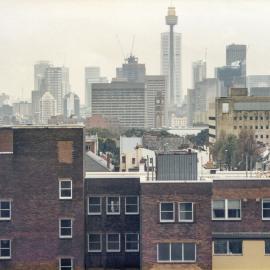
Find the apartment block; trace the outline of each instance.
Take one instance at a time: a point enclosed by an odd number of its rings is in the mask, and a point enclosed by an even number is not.
[[[140,182],[139,178],[127,177],[114,177],[112,173],[110,176],[103,178],[96,176],[85,179],[85,200],[87,212],[86,215],[86,230],[85,234],[87,243],[87,247],[85,255],[86,261],[86,269],[140,269],[140,213],[139,198]]]
[[[10,128],[0,128],[0,269],[11,270],[64,270],[68,269],[79,270],[84,269],[84,246],[85,238],[84,233],[83,166],[83,127],[71,127],[21,126]]]

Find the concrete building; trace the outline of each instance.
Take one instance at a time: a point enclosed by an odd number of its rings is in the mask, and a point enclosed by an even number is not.
[[[46,87],[46,73],[48,68],[52,66],[51,65],[49,61],[38,61],[34,66],[34,91],[39,91],[42,93],[43,93],[47,90]]]
[[[19,102],[13,103],[13,111],[14,115],[16,115],[21,118],[31,118],[32,114],[32,104],[26,101],[23,101]]]
[[[180,105],[183,100],[182,83],[182,65],[181,67],[182,59],[181,34],[174,31],[174,27],[177,23],[178,17],[176,16],[175,7],[168,7],[168,13],[166,17],[166,23],[170,28],[170,32],[161,33],[161,74],[166,76],[167,80],[167,93],[166,97],[168,106],[173,107],[176,105]]]
[[[193,89],[197,83],[206,79],[207,73],[207,71],[206,62],[202,60],[199,60],[192,63],[192,72],[193,78],[192,83],[193,81],[193,87],[192,85]]]
[[[4,93],[3,92],[0,96],[0,107],[5,104],[8,103],[9,97],[9,96]]]
[[[146,76],[145,79],[145,128],[157,128],[161,127],[165,125],[165,103],[163,102],[165,98],[166,90],[166,83],[165,76],[161,75],[154,75],[150,76]],[[159,122],[157,119],[158,117],[160,120]],[[158,104],[158,100],[160,101]],[[157,123],[160,122],[162,123]]]
[[[91,101],[92,95],[92,84],[95,83],[107,83],[108,81],[106,77],[101,77],[100,73],[100,69],[99,67],[89,66],[90,67],[85,67],[85,105],[86,105],[89,116],[91,116],[91,109],[92,99]]]
[[[64,96],[64,111],[63,109],[64,115],[67,119],[68,118],[75,116],[77,118],[81,117],[80,116],[80,100],[79,96],[74,93],[70,92]]]
[[[186,116],[174,114],[174,112],[171,117],[171,128],[176,128],[187,127],[188,120]]]
[[[83,128],[76,126],[61,127],[57,126],[21,126],[10,128],[0,128],[0,269],[16,269],[20,270],[29,269],[41,270],[48,269],[61,270],[65,269],[84,270],[85,266],[84,257],[85,245],[85,239],[83,185],[84,181],[83,162]]]
[[[145,124],[145,87],[144,83],[118,81],[114,81],[110,83],[101,83],[92,85],[92,115],[101,115],[106,118],[112,121],[118,121],[121,128],[144,128]]]
[[[48,124],[48,121],[51,117],[56,115],[57,113],[57,106],[56,101],[50,92],[45,92],[41,98],[40,101],[40,123],[44,124]]]
[[[46,91],[49,91],[55,99],[57,108],[56,113],[62,115],[63,113],[63,99],[65,95],[69,92],[70,92],[69,73],[69,69],[66,67],[53,67],[51,66],[46,69],[45,79]]]
[[[121,68],[117,68],[116,71],[116,80],[120,80],[132,82],[139,82],[143,83],[145,80],[145,76],[146,72],[145,68],[145,64],[139,64],[138,59],[138,58],[132,55],[130,55],[127,59],[124,60],[127,62],[123,64]]]
[[[251,87],[249,90],[249,95],[252,96],[270,96],[270,86],[268,87]]]
[[[209,128],[209,133],[213,140],[220,138],[221,134],[233,134],[238,136],[241,130],[251,130],[254,132],[255,140],[268,144],[270,143],[269,133],[270,117],[269,110],[270,112],[270,97],[252,96],[247,96],[247,88],[232,88],[230,92],[230,96],[225,98],[217,98],[215,106],[215,116],[212,116],[212,122],[214,122]]]
[[[248,75],[247,78],[247,86],[246,86],[248,89],[250,94],[251,88],[260,87],[270,87],[270,75]]]

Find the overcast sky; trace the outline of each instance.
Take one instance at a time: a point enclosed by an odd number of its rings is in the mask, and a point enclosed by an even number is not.
[[[21,98],[30,98],[30,93],[33,88],[33,64],[39,60],[49,60],[55,65],[65,65],[70,68],[70,80],[72,91],[76,92],[84,102],[84,66],[100,66],[102,76],[115,77],[115,67],[120,66],[123,61],[122,52],[116,37],[119,36],[126,55],[130,52],[133,34],[135,37],[134,54],[139,57],[139,61],[146,64],[147,74],[160,74],[160,33],[167,30],[164,17],[171,0],[27,0],[0,0],[0,91]],[[231,43],[240,43],[248,45],[248,51],[247,70],[248,74],[270,74],[270,0],[232,0],[172,0],[180,20],[175,30],[182,33],[182,48],[183,90],[191,86],[191,64],[193,60],[204,59],[206,47],[207,53],[208,76],[212,78],[214,67],[225,65],[225,45]]]

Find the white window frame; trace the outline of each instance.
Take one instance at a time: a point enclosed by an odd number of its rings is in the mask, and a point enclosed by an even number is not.
[[[133,195],[135,196],[131,195],[128,195],[130,196],[126,196],[125,199],[125,214],[128,215],[138,215],[139,213],[139,196]],[[137,199],[137,211],[135,212],[127,212],[127,205],[135,205],[133,204],[127,204],[127,198],[131,198],[129,197],[136,197]]]
[[[0,256],[0,260],[10,260],[12,257],[12,244],[10,239],[0,239],[0,250],[5,249],[1,247],[1,241],[9,241],[9,246],[10,256],[5,256],[4,258],[4,256]],[[0,254],[1,255],[1,251]]]
[[[213,256],[243,256],[243,240],[241,239],[234,239],[237,240],[241,240],[242,244],[242,252],[241,254],[229,253],[229,244],[230,240],[233,240],[231,239],[218,239],[214,240],[212,246]],[[228,252],[223,254],[219,253],[221,254],[217,253],[216,255],[215,250],[215,245],[214,247],[215,241],[218,241],[218,240],[222,240],[226,241],[226,251]]]
[[[170,259],[168,260],[159,260],[159,244],[164,244],[162,243],[158,243],[157,246],[157,262],[160,263],[193,263],[197,261],[197,246],[195,242],[190,243],[188,242],[175,242],[176,245],[177,244],[181,244],[182,246],[182,260],[171,260],[171,245],[173,244],[175,244],[171,242],[169,243],[163,243],[165,244],[169,244],[169,253]],[[184,244],[194,244],[195,248],[195,260],[184,260]]]
[[[70,259],[71,261],[71,266],[70,270],[73,270],[74,268],[74,258],[72,257],[60,257],[59,260],[59,270],[61,270],[62,269],[61,262],[62,259]]]
[[[59,221],[59,238],[64,239],[71,239],[73,236],[73,219],[71,218],[60,218]],[[65,227],[61,227],[61,221],[64,220],[70,220],[71,222],[71,227]],[[71,235],[61,235],[61,229],[63,228],[68,228],[68,229],[70,228],[71,230]]]
[[[106,214],[109,215],[120,215],[121,209],[121,197],[119,196],[115,196],[111,195],[113,196],[107,196],[106,199]],[[108,204],[109,206],[108,202],[108,198],[109,198],[112,197],[118,198],[119,202],[119,208],[118,212],[108,212]]]
[[[73,186],[72,179],[67,178],[65,179],[59,179],[59,199],[64,200],[71,200],[73,196]],[[64,198],[61,194],[62,189],[63,190],[70,190],[71,195],[67,197],[65,196]],[[68,188],[62,188],[61,186],[62,182],[70,182],[71,184],[70,188],[66,189]]]
[[[194,203],[192,202],[186,202],[182,201],[184,202],[179,202],[178,205],[178,220],[179,222],[188,223],[193,223],[194,221]],[[190,203],[192,206],[192,218],[191,220],[187,219],[181,219],[181,217],[180,212],[181,214],[180,205],[183,204],[187,204],[185,203]],[[189,211],[181,211],[184,212],[191,212]]]
[[[114,253],[116,252],[120,252],[121,250],[121,238],[120,233],[107,233],[106,236],[106,252]],[[110,235],[114,235],[112,234],[117,235],[118,235],[119,243],[119,249],[109,249],[108,246],[108,242],[109,244],[108,240],[108,236]]]
[[[88,209],[88,215],[101,215],[102,213],[102,197],[100,196],[88,196],[88,201],[87,199],[88,205],[87,204]],[[100,212],[90,212],[89,205],[89,199],[91,198],[99,198],[99,202],[100,202],[99,204],[100,208]]]
[[[1,214],[1,210],[8,210],[8,209],[2,209],[1,206],[1,202],[8,202],[9,204],[9,213],[9,217],[1,217],[0,215],[0,221],[4,221],[11,220],[12,211],[11,200],[9,199],[0,199],[0,212]]]
[[[213,201],[212,199],[211,206],[211,210],[212,220],[216,221],[220,220],[237,221],[241,220],[242,218],[242,203],[241,199],[214,199]],[[229,211],[228,205],[228,201],[239,201],[240,203],[240,217],[238,218],[234,218],[228,217],[228,209]],[[215,201],[224,201],[225,203],[225,209],[224,207],[225,213],[225,217],[220,218],[216,218],[214,217],[214,213],[213,202]]]
[[[261,209],[262,213],[262,220],[270,220],[270,217],[266,217],[266,219],[263,214],[264,207],[263,206],[264,201],[265,202],[269,202],[270,204],[270,199],[266,198],[262,199],[261,205],[262,211]],[[270,208],[265,208],[268,209],[270,210]]]
[[[100,233],[88,233],[87,238],[88,248],[88,252],[91,253],[98,253],[102,252],[102,234]],[[95,249],[90,250],[90,245],[89,236],[91,235],[99,235],[100,239],[100,249],[97,249],[93,250]]]
[[[139,252],[140,247],[138,246],[140,246],[140,242],[139,240],[140,238],[139,233],[125,233],[125,252]],[[127,243],[131,242],[134,243],[134,241],[127,241],[127,235],[132,235],[130,234],[135,235],[137,235],[137,242],[136,240],[137,245],[137,249],[127,249]]]
[[[175,202],[161,201],[163,202],[159,202],[159,221],[162,223],[171,223],[175,222]],[[165,219],[167,220],[163,220],[161,216],[161,213],[164,212],[170,212],[168,211],[161,211],[161,205],[164,203],[168,203],[173,204],[173,219],[169,220]]]

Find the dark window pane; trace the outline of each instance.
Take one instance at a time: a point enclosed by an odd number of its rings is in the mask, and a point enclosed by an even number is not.
[[[89,205],[89,212],[92,213],[100,213],[101,212],[101,208],[100,205]]]
[[[117,234],[112,234],[108,235],[108,241],[119,241],[119,235]]]
[[[229,253],[232,254],[242,254],[242,241],[240,240],[230,240],[229,243]]]
[[[162,212],[161,215],[161,220],[173,220],[174,216],[173,218],[173,212]]]
[[[1,211],[0,212],[0,217],[5,218],[9,218],[10,216],[10,210],[3,210]]]
[[[1,240],[0,244],[0,248],[10,248],[10,241],[8,240]]]
[[[68,266],[69,268],[71,265],[71,259],[65,258],[66,259],[61,259],[61,266],[64,267]]]
[[[172,243],[171,246],[171,260],[174,261],[181,261],[182,259],[182,244],[180,243]]]
[[[225,240],[218,240],[214,241],[214,254],[227,254],[227,241]]]
[[[185,243],[183,244],[184,248],[184,261],[194,261],[195,259],[195,244],[191,243]]]
[[[61,197],[71,197],[71,190],[61,190]]]
[[[61,228],[61,236],[71,236],[71,229],[69,228]]]
[[[129,213],[134,213],[138,212],[138,210],[137,205],[126,205],[126,212]]]
[[[270,202],[266,201],[268,202],[263,202],[263,208],[269,208],[270,210]]]
[[[161,211],[173,211],[173,203],[161,203]]]
[[[130,197],[126,197],[126,204],[137,204],[137,198],[138,200],[137,196],[132,197],[134,196]]]
[[[0,205],[1,210],[2,209],[6,209],[4,210],[10,209],[10,202],[6,201],[2,201]]]
[[[89,250],[101,250],[101,246],[100,243],[89,243]]]
[[[266,218],[270,218],[270,209],[268,210],[263,210],[263,217]]]
[[[65,219],[61,220],[61,227],[71,227],[71,220],[69,219]]]
[[[170,259],[170,244],[166,243],[162,243],[158,244],[158,260],[163,261],[169,261]]]
[[[61,188],[71,188],[71,181],[61,181]]]
[[[223,209],[214,209],[213,212],[214,213],[213,217],[216,218],[225,218],[225,210]]]
[[[10,257],[10,249],[2,249],[1,252],[1,257]]]
[[[109,242],[108,245],[108,250],[119,250],[119,243],[113,242]]]
[[[240,218],[240,209],[229,209],[228,212],[228,217],[231,218]]]
[[[97,234],[89,234],[89,241],[92,242],[100,242],[101,238],[101,235]]]
[[[100,197],[89,197],[89,204],[98,204],[99,206],[100,202]]]
[[[126,243],[126,249],[129,250],[138,250],[138,243],[136,242],[128,242],[130,243]]]
[[[127,234],[126,237],[126,241],[138,241],[138,235],[136,234]]]

